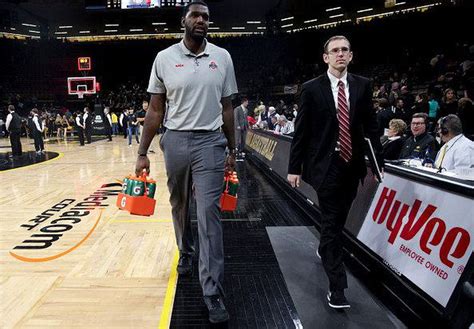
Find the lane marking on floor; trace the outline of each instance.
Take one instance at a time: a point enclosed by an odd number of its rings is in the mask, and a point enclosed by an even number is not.
[[[178,250],[176,250],[173,258],[170,271],[170,275],[165,296],[163,307],[160,318],[160,321],[158,327],[160,329],[169,329],[170,325],[171,318],[174,301],[177,285],[177,277],[178,279],[177,271],[177,267],[179,256]]]

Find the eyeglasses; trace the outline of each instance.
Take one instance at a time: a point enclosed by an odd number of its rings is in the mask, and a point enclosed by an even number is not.
[[[423,125],[426,123],[422,122],[413,122],[412,121],[411,126],[418,126]]]
[[[347,47],[342,47],[338,48],[334,48],[329,50],[328,53],[332,55],[336,55],[340,52],[342,52],[343,55],[345,55],[351,50]]]

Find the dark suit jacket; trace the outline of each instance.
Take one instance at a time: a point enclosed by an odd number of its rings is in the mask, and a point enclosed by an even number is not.
[[[329,78],[325,72],[324,74],[303,84],[300,99],[300,109],[296,118],[294,135],[290,151],[289,174],[301,174],[304,181],[311,185],[317,190],[324,179],[331,162],[331,158],[334,153],[339,133],[339,124]],[[365,177],[367,172],[364,157],[366,144],[364,138],[369,137],[376,152],[379,164],[383,164],[381,153],[382,148],[379,140],[376,114],[372,107],[372,92],[370,80],[363,77],[348,73],[347,79],[349,87],[350,117],[350,128],[352,144],[352,164],[354,173],[361,179]]]
[[[400,156],[400,153],[402,149],[402,147],[405,141],[405,137],[402,137],[393,141],[387,140],[386,143],[382,144],[383,148],[382,155],[383,153],[383,158],[386,160],[398,160]]]
[[[234,109],[234,129],[237,129],[238,125],[240,128],[240,130],[247,130],[248,126],[247,116],[246,116],[242,107],[243,106],[239,106]]]

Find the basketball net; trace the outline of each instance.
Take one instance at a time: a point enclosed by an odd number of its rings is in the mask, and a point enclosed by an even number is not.
[[[83,99],[84,97],[84,93],[82,92],[77,92],[78,98],[79,99]]]

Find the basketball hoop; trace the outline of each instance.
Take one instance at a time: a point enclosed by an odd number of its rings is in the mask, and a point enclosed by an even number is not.
[[[94,76],[88,77],[67,77],[68,87],[68,95],[77,95],[79,99],[83,99],[85,94],[86,95],[96,94],[96,79]]]

